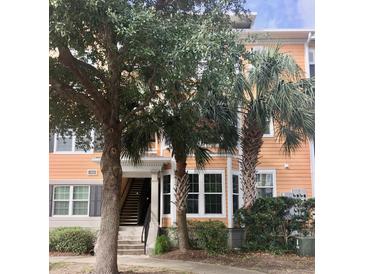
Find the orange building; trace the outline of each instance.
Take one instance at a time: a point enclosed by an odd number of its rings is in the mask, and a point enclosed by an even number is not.
[[[51,137],[49,159],[49,186],[50,190],[49,203],[49,224],[51,228],[61,226],[79,226],[93,228],[99,228],[102,196],[102,176],[99,166],[101,153],[93,150],[85,152],[75,146],[75,135],[64,140],[56,136]],[[141,164],[135,166],[126,159],[122,159],[123,175],[122,186],[124,194],[122,198],[123,204],[121,215],[121,226],[134,226],[142,231],[142,227],[145,222],[145,217],[150,206],[150,223],[149,244],[153,243],[155,236],[151,238],[151,233],[156,235],[158,227],[164,227],[173,226],[176,221],[176,212],[173,192],[175,181],[174,175],[176,164],[164,139],[156,140],[152,143],[150,151],[142,158]],[[213,153],[213,157],[203,170],[197,170],[193,157],[189,158],[187,168],[190,178],[191,185],[188,200],[188,219],[211,220],[221,220],[230,228],[234,227],[233,217],[234,213],[243,203],[243,195],[239,182],[239,155],[232,155]],[[315,190],[314,179],[314,145],[308,141],[297,151],[289,157],[284,156],[281,150],[281,143],[276,140],[273,124],[271,124],[264,137],[260,161],[257,171],[258,192],[259,196],[277,196],[299,194],[314,197]],[[266,46],[280,44],[281,50],[293,56],[307,76],[314,75],[314,55],[315,43],[313,30],[262,30],[240,29],[239,36],[249,48],[255,49]]]

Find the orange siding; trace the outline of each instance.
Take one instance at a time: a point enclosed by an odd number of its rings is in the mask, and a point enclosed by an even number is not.
[[[279,197],[281,193],[290,191],[295,188],[304,188],[306,191],[308,196],[312,197],[311,171],[310,166],[310,152],[309,143],[302,144],[302,147],[299,149],[289,157],[284,155],[281,149],[281,144],[273,138],[264,138],[264,143],[261,150],[260,157],[260,163],[258,167],[260,169],[276,169],[276,176],[277,194]],[[286,162],[289,166],[287,169],[283,167]]]
[[[100,166],[98,162],[93,162],[92,159],[96,157],[100,157],[101,155],[100,153],[90,154],[65,154],[49,153],[49,175],[50,179],[102,179],[102,175],[100,170]],[[97,176],[87,176],[87,169],[97,169]]]

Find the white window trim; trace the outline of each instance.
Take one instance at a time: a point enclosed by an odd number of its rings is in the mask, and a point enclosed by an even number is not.
[[[226,192],[225,171],[220,169],[205,169],[203,170],[188,170],[186,171],[190,174],[198,174],[199,176],[199,213],[197,214],[187,214],[187,218],[224,218],[227,216],[226,211]],[[206,174],[221,174],[222,178],[222,192],[217,194],[221,194],[222,196],[222,213],[220,214],[215,214],[205,213],[205,202],[204,179],[204,175]],[[216,193],[208,193],[210,194],[214,194]]]
[[[272,174],[273,180],[273,197],[277,197],[277,193],[276,178],[276,170],[274,169],[257,169],[256,172],[256,174]],[[266,188],[264,187],[258,187],[261,188]],[[256,187],[257,189],[257,184]]]
[[[76,141],[76,136],[73,132],[72,135],[72,151],[57,151],[57,147],[58,139],[59,134],[55,133],[54,136],[54,146],[53,153],[56,154],[92,154],[94,153],[94,149],[92,146],[89,150],[85,151],[75,151]],[[94,135],[95,131],[93,130],[92,129],[91,135],[92,139],[92,143],[94,142],[95,134]]]
[[[268,138],[269,136],[269,138],[274,137],[274,126],[272,117],[270,117],[269,126],[269,134],[264,134],[263,136],[264,138]]]
[[[52,213],[52,217],[62,217],[60,218],[67,217],[73,217],[71,218],[78,217],[89,217],[90,197],[90,186],[88,185],[55,185],[54,187],[53,185]],[[78,199],[74,200],[73,197],[73,187],[75,187],[76,186],[87,186],[88,188],[88,197],[87,202],[88,200],[87,210],[87,214],[85,215],[74,215],[72,214],[73,208],[73,201],[87,201],[85,200],[80,200]],[[68,215],[56,215],[54,214],[55,204],[55,188],[57,188],[58,187],[68,187],[70,188],[69,195],[69,200],[68,198],[69,204],[69,210]],[[63,201],[61,200],[56,200],[59,201]],[[68,200],[63,200],[66,201]]]

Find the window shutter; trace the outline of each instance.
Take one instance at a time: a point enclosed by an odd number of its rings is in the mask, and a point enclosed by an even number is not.
[[[102,185],[91,185],[90,188],[90,203],[89,216],[101,216],[101,211],[102,193]]]
[[[52,206],[53,190],[53,185],[49,185],[49,215],[51,218],[52,214]]]

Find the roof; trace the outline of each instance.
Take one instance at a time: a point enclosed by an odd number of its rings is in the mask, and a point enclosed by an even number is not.
[[[315,29],[241,29],[237,30],[235,30],[239,32],[239,37],[246,40],[251,38],[252,39],[259,42],[273,42],[277,41],[300,42],[309,42],[315,40]]]

